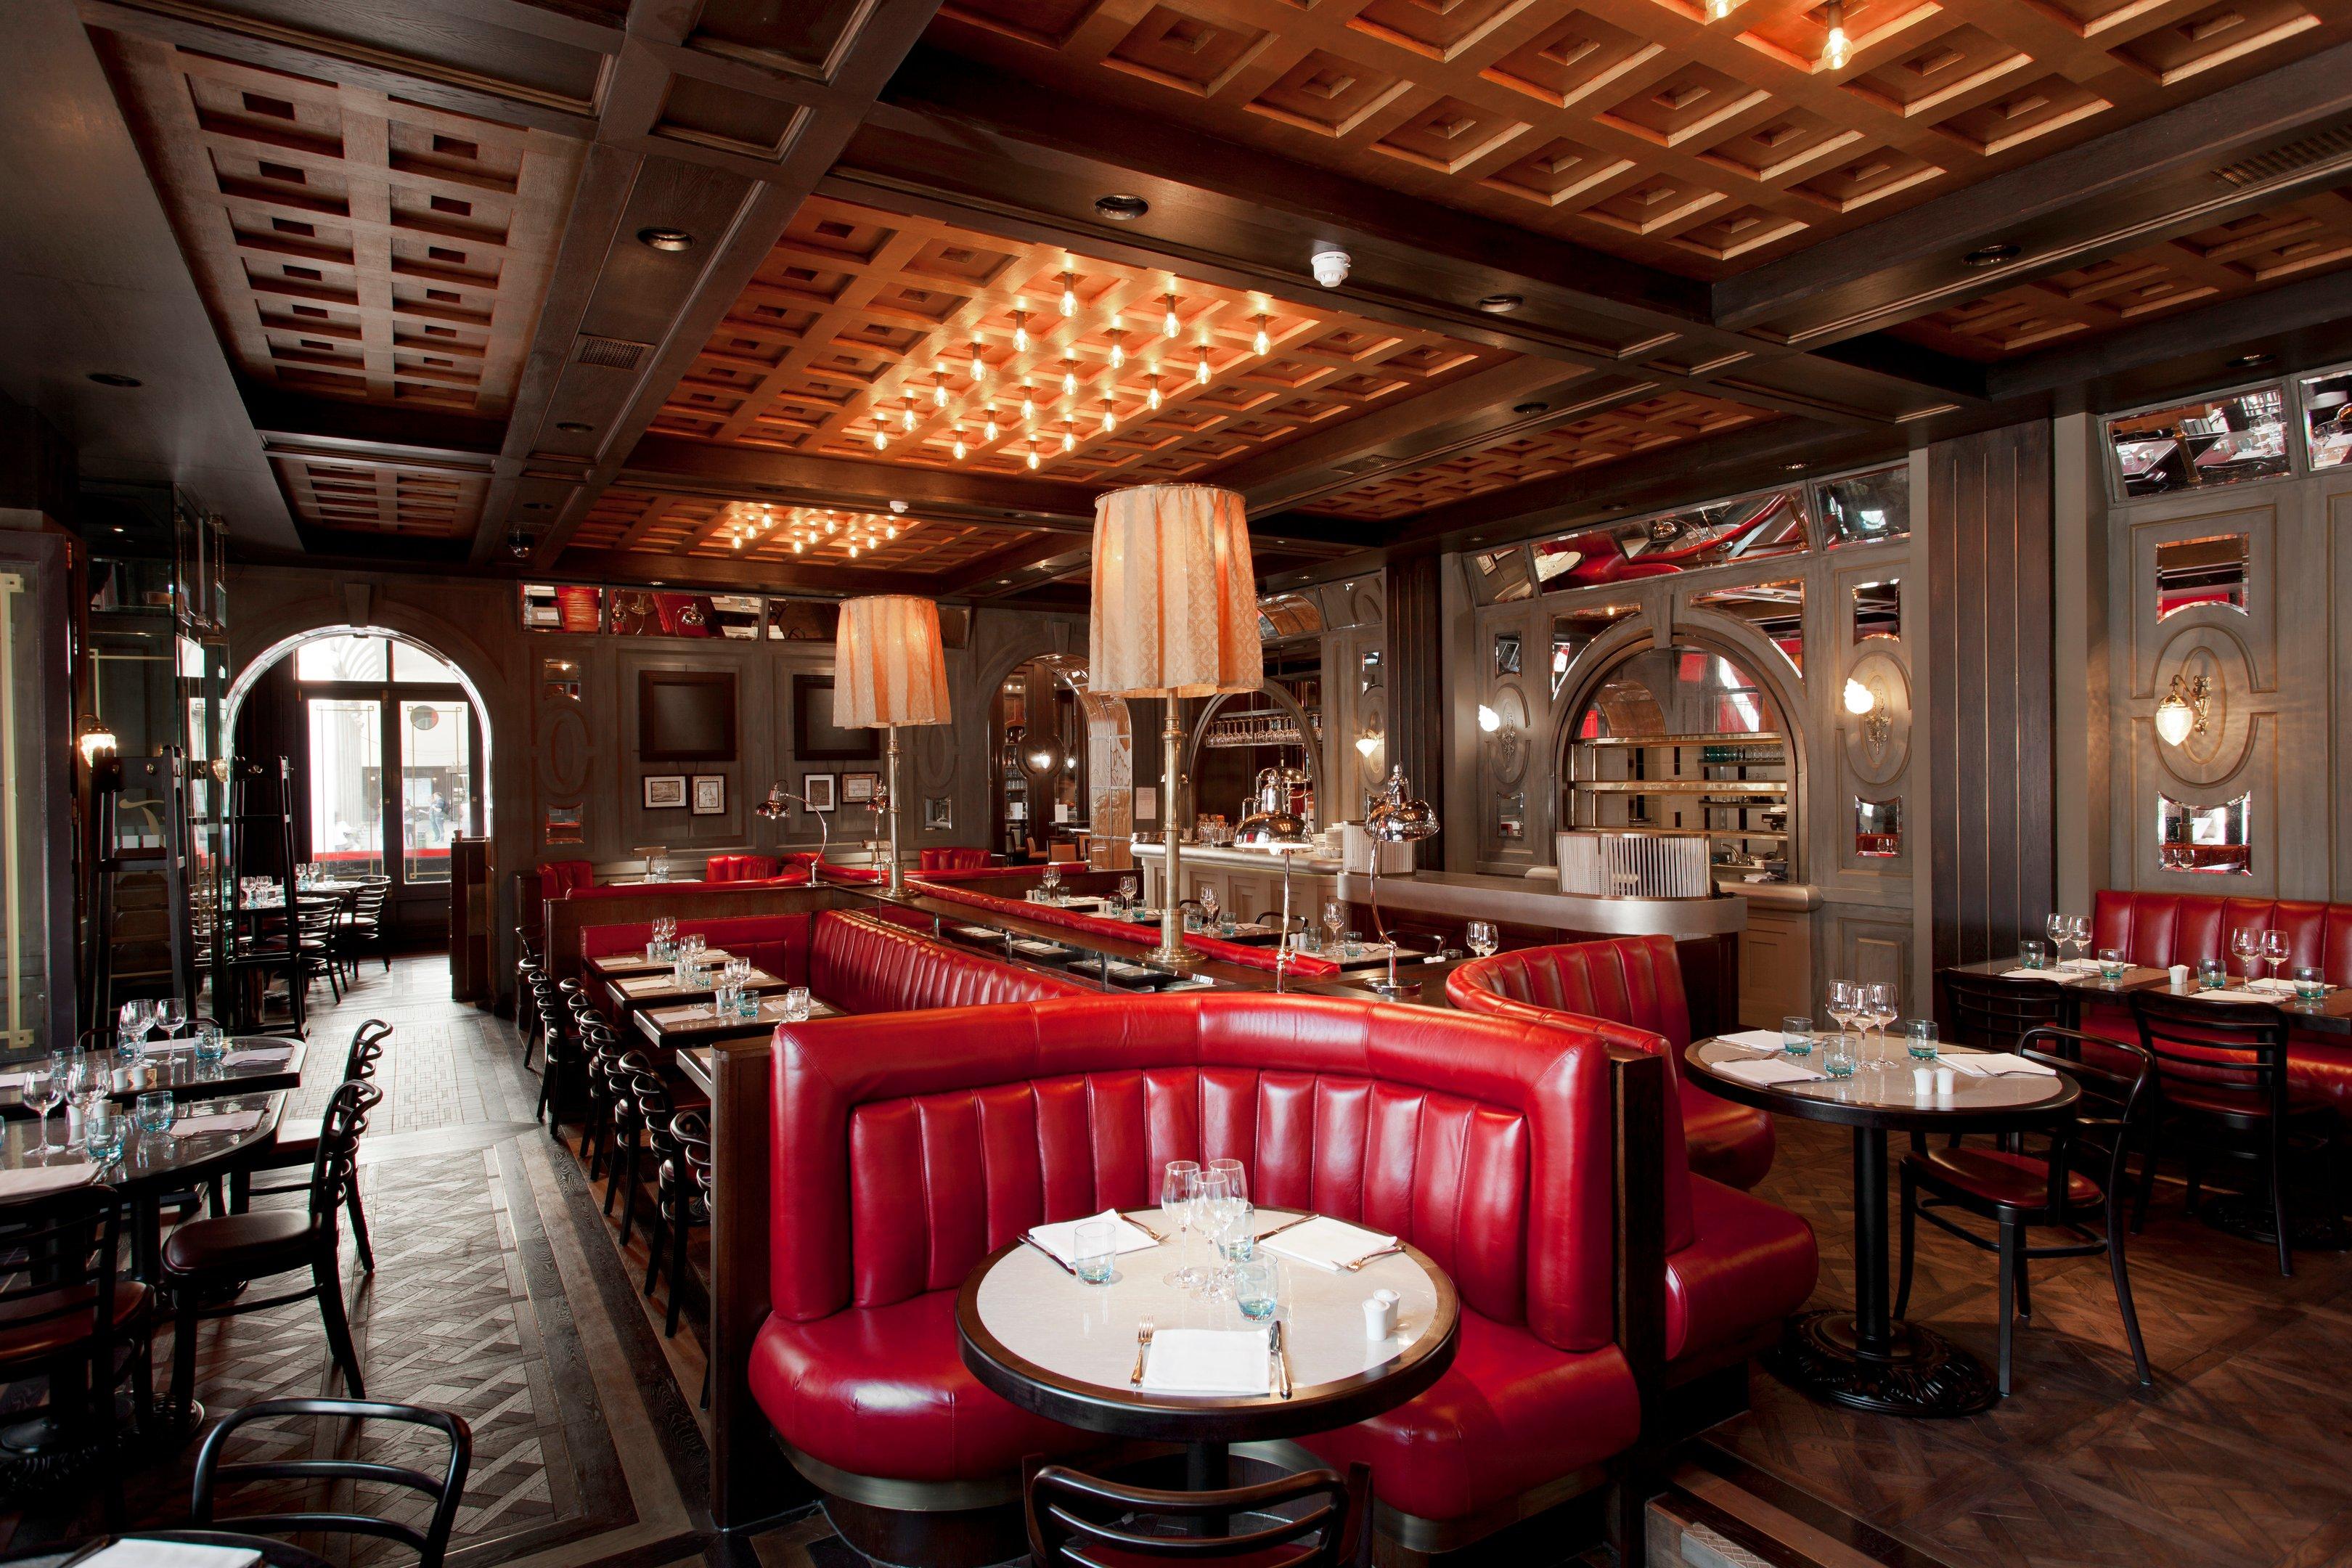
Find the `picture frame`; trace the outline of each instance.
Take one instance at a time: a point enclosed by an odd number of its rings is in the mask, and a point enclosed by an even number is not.
[[[928,797],[925,802],[924,827],[926,831],[952,831],[954,826],[952,798],[949,796]]]
[[[813,813],[830,813],[837,809],[838,803],[836,790],[837,775],[830,773],[803,773],[802,795],[806,804],[806,808]]]
[[[800,761],[877,761],[881,755],[880,729],[865,727],[839,728],[833,722],[835,681],[831,675],[803,674],[793,675],[793,754]]]
[[[880,774],[871,772],[844,773],[841,783],[841,799],[845,805],[867,805],[875,799],[879,787]]]
[[[648,775],[642,778],[644,808],[650,810],[684,808],[688,804],[688,782],[686,774]]]
[[[637,694],[638,759],[643,762],[734,762],[738,754],[737,679],[733,670],[643,669],[638,672]]]
[[[727,812],[726,778],[724,774],[696,774],[691,779],[691,814],[695,816],[719,816]]]

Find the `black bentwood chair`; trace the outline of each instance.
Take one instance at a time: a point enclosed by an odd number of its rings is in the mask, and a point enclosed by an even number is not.
[[[1024,1505],[1033,1561],[1042,1568],[1088,1568],[1161,1561],[1271,1568],[1368,1568],[1371,1562],[1371,1484],[1369,1466],[1352,1464],[1345,1479],[1330,1469],[1311,1469],[1259,1485],[1207,1492],[1178,1492],[1125,1486],[1032,1458],[1024,1467]],[[1153,1534],[1137,1526],[1143,1518],[1212,1529],[1223,1518],[1248,1526],[1237,1532],[1214,1536]]]
[[[2047,1153],[2038,1158],[2021,1150],[1959,1147],[1912,1152],[1901,1162],[1901,1264],[1895,1315],[1905,1315],[1912,1286],[1916,1220],[1922,1217],[1970,1246],[1999,1254],[1999,1391],[2011,1393],[2013,1322],[2032,1316],[2027,1264],[2032,1259],[2105,1255],[2139,1383],[2152,1382],[2129,1285],[2125,1257],[2126,1161],[2152,1104],[2153,1065],[2147,1051],[2126,1043],[2043,1024],[2026,1030],[2015,1054],[2067,1073],[2081,1089],[2071,1121],[2050,1131]],[[1997,1223],[1997,1236],[1985,1237],[1946,1217],[1945,1210],[1958,1210]],[[2026,1232],[2034,1226],[2072,1232],[2074,1242],[2029,1246]],[[2085,1159],[2105,1169],[2100,1182],[2077,1168]],[[2093,1059],[2084,1059],[2084,1045],[2097,1048]],[[2121,1058],[2124,1068],[2102,1065]],[[2085,1221],[2097,1216],[2096,1232]]]
[[[208,1434],[198,1454],[190,1508],[196,1527],[252,1534],[327,1532],[372,1536],[397,1542],[419,1552],[419,1568],[441,1568],[470,1466],[471,1436],[467,1424],[457,1415],[416,1406],[360,1400],[298,1398],[265,1402],[227,1414]],[[438,1430],[449,1440],[449,1461],[440,1479],[414,1469],[383,1462],[342,1458],[222,1463],[222,1453],[232,1433],[248,1422],[300,1415],[337,1418],[355,1425],[367,1421],[398,1422]],[[423,1532],[397,1520],[357,1512],[278,1510],[239,1517],[215,1518],[215,1490],[255,1482],[323,1481],[346,1497],[350,1482],[411,1489],[433,1500],[433,1510]]]
[[[247,1212],[252,1197],[281,1194],[307,1190],[308,1183],[292,1181],[268,1186],[253,1186],[251,1173],[295,1169],[313,1165],[319,1140],[312,1131],[293,1132],[282,1126],[273,1147],[231,1175],[230,1182],[231,1207],[235,1213]],[[381,1019],[368,1019],[357,1028],[349,1046],[341,1081],[372,1081],[375,1076],[379,1060],[394,1030]],[[375,1266],[355,1168],[347,1185],[345,1205],[362,1268],[372,1273]],[[365,1112],[359,1117],[355,1136],[366,1131]]]

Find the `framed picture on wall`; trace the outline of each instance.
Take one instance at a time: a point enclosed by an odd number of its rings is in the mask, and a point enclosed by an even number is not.
[[[925,803],[924,826],[926,830],[951,831],[954,826],[951,796],[928,797]]]
[[[646,809],[667,809],[683,807],[688,805],[688,787],[686,775],[645,775],[643,779],[643,801]]]
[[[640,670],[638,679],[638,757],[646,762],[732,762],[737,756],[737,696],[735,674],[729,670]]]
[[[793,752],[800,761],[872,761],[880,757],[880,730],[873,728],[837,728],[834,722],[835,679],[831,675],[795,674],[793,678]]]
[[[875,799],[879,784],[879,773],[867,772],[845,773],[842,775],[842,799],[847,805],[866,805]]]
[[[828,813],[836,809],[836,774],[826,773],[803,774],[802,794],[811,812]]]
[[[698,816],[723,815],[726,810],[726,777],[722,774],[698,774],[692,777],[692,814]]]

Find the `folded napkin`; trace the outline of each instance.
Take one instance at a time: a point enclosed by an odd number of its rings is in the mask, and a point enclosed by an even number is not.
[[[1339,1272],[1342,1265],[1396,1247],[1398,1238],[1327,1216],[1318,1216],[1279,1232],[1261,1244],[1266,1250],[1326,1271]]]
[[[163,1541],[132,1537],[124,1539],[82,1560],[78,1568],[252,1568],[263,1561],[262,1554],[257,1550],[192,1542]]]
[[[53,1166],[30,1166],[0,1171],[0,1202],[20,1201],[86,1184],[94,1180],[99,1169],[97,1165],[84,1162]]]
[[[2244,989],[2292,996],[2295,993],[2296,983],[2291,980],[2266,977],[2252,981]]]
[[[1076,1235],[1078,1225],[1097,1220],[1115,1222],[1115,1251],[1120,1255],[1158,1246],[1156,1239],[1118,1215],[1116,1210],[1106,1210],[1100,1215],[1085,1216],[1081,1219],[1034,1226],[1028,1233],[1030,1238],[1062,1262],[1075,1268],[1077,1258]]]
[[[1264,1328],[1239,1330],[1163,1329],[1156,1331],[1147,1352],[1141,1387],[1151,1392],[1194,1394],[1265,1395],[1271,1390],[1271,1355],[1268,1331]]]
[[[1940,1063],[1966,1074],[1981,1077],[2026,1075],[2056,1076],[2056,1069],[2010,1053],[1961,1053],[1941,1057]]]
[[[2271,1003],[2276,999],[2273,994],[2251,989],[2217,989],[2191,993],[2196,999],[2243,1003]]]
[[[1734,1061],[1716,1064],[1714,1069],[1726,1075],[1759,1087],[1767,1087],[1785,1083],[1821,1080],[1828,1076],[1822,1071],[1787,1059],[1767,1059]]]
[[[1755,1029],[1738,1031],[1717,1037],[1721,1042],[1747,1050],[1764,1052],[1777,1052],[1783,1049],[1783,1037],[1779,1032]]]
[[[2063,980],[2069,972],[2047,968],[2038,969],[2020,967],[2001,972],[1998,978],[2011,980]]]
[[[2100,961],[2091,958],[2077,958],[2060,961],[2055,966],[2058,970],[2096,973],[2100,968]]]
[[[292,1055],[292,1047],[255,1047],[236,1049],[226,1054],[223,1059],[223,1066],[232,1068],[249,1066],[282,1066]]]
[[[212,1133],[247,1133],[258,1128],[263,1113],[259,1109],[237,1111],[207,1113],[176,1119],[169,1131],[173,1137],[184,1137]]]

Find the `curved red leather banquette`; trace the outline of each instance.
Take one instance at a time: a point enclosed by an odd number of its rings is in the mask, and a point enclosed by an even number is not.
[[[960,1360],[953,1315],[958,1289],[979,1260],[1036,1222],[1154,1203],[1158,1173],[1168,1159],[1242,1158],[1259,1203],[1327,1212],[1400,1235],[1425,1250],[1454,1278],[1463,1306],[1457,1357],[1436,1384],[1399,1409],[1304,1441],[1329,1463],[1368,1462],[1382,1503],[1435,1539],[1467,1540],[1512,1518],[1540,1488],[1570,1495],[1636,1439],[1641,1407],[1634,1373],[1614,1338],[1611,1050],[1593,1028],[1324,998],[1227,994],[1066,1000],[1023,1006],[839,1019],[779,1028],[774,1036],[771,1312],[750,1355],[749,1389],[804,1471],[828,1490],[868,1503],[897,1487],[1013,1496],[1024,1456],[1079,1453],[1105,1439],[1021,1411],[982,1387]],[[1754,1300],[1729,1267],[1726,1300]]]
[[[985,848],[961,847],[922,848],[919,859],[919,868],[924,871],[979,869],[994,866],[997,862],[994,855]]]
[[[593,863],[585,860],[570,860],[545,863],[539,867],[541,899],[544,900],[563,897],[575,889],[593,887],[594,879]]]
[[[2331,985],[2352,985],[2352,904],[2107,889],[2095,894],[2092,951],[2121,948],[2134,963],[2160,968],[2219,959],[2236,975],[2241,963],[2229,952],[2230,939],[2239,930],[2280,930],[2286,935],[2291,954],[2278,973],[2289,975],[2296,966],[2318,967]],[[2324,1096],[2336,1106],[2340,1121],[2352,1127],[2352,1040],[2296,1029],[2290,1013],[2288,1075],[2291,1088],[2308,1095]],[[2137,1026],[2126,1009],[2094,1000],[2086,1006],[2083,1028],[2126,1040],[2138,1039]]]
[[[1691,1026],[1675,942],[1664,936],[1641,936],[1504,952],[1461,964],[1447,976],[1447,998],[1465,1011],[1608,1020],[1664,1039],[1693,1173],[1744,1190],[1751,1188],[1769,1172],[1775,1146],[1770,1116],[1732,1104],[1687,1081],[1681,1069],[1681,1053],[1691,1042]]]
[[[783,868],[776,857],[749,854],[711,856],[706,862],[705,879],[710,882],[725,882],[770,879],[778,877]]]

